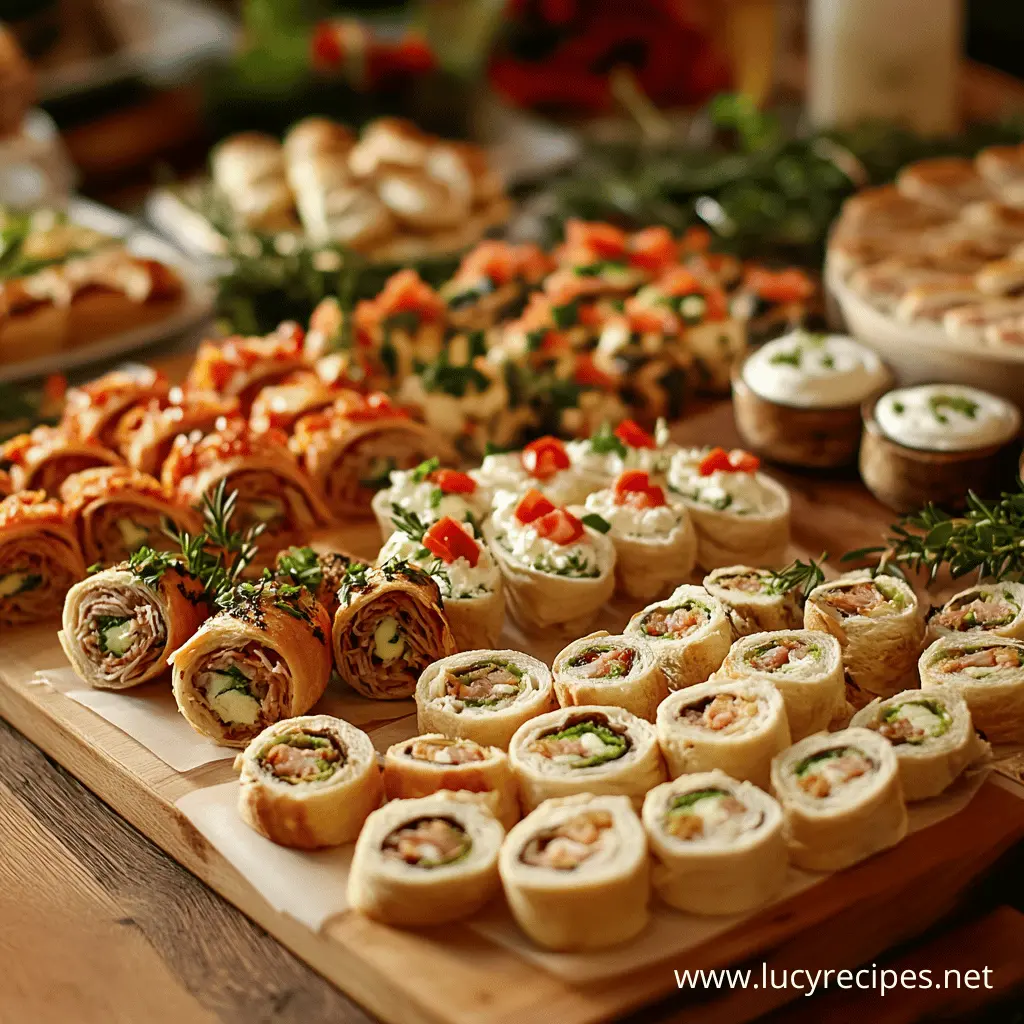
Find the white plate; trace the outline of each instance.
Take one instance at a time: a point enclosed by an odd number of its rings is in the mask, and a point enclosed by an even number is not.
[[[0,364],[0,383],[63,371],[128,353],[197,326],[212,314],[214,295],[211,277],[193,262],[187,262],[182,253],[155,234],[139,228],[135,221],[104,206],[76,197],[69,203],[67,214],[72,221],[122,239],[127,249],[140,256],[158,260],[174,268],[182,280],[185,291],[183,301],[173,313],[164,319],[119,333],[79,348],[71,348],[15,363]]]

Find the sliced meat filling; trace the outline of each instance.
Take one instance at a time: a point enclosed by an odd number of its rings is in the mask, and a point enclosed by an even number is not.
[[[994,670],[1021,667],[1021,650],[1014,646],[1000,646],[971,650],[951,650],[941,667],[942,672],[953,674],[962,672],[972,676],[983,676]]]
[[[595,716],[588,718],[572,720],[567,727],[547,733],[531,742],[528,751],[570,769],[579,769],[598,766],[623,757],[628,751],[630,744],[628,737],[610,727],[604,716]]]
[[[760,823],[761,814],[751,815],[746,805],[724,789],[710,787],[679,795],[674,799],[666,814],[664,825],[665,831],[673,837],[686,841],[705,839],[727,840],[737,838],[743,831]]]
[[[952,602],[931,620],[934,625],[954,631],[962,632],[991,630],[1008,624],[1013,621],[1020,609],[1007,598],[992,594]]]
[[[720,577],[715,580],[715,584],[725,589],[739,591],[744,593],[753,594],[761,593],[765,588],[765,575],[754,572]]]
[[[64,481],[73,474],[92,468],[106,466],[110,460],[86,455],[54,455],[38,466],[32,476],[31,489],[40,489],[53,496],[57,496]]]
[[[630,675],[636,658],[636,650],[627,647],[592,646],[569,660],[569,667],[579,670],[577,674],[586,678],[619,678]]]
[[[951,724],[951,717],[947,709],[938,702],[930,699],[919,699],[883,708],[881,714],[869,725],[894,745],[904,744],[919,745],[928,739],[940,736],[947,732]]]
[[[873,761],[854,747],[836,747],[820,751],[800,761],[794,769],[800,788],[814,798],[825,798],[833,794],[836,790],[872,773],[876,767]]]
[[[268,725],[280,719],[284,700],[291,679],[288,668],[278,653],[255,642],[248,642],[243,647],[216,651],[203,658],[197,667],[194,686],[196,696],[226,728],[226,738],[241,739],[255,735]]]
[[[718,732],[740,732],[757,717],[760,705],[756,696],[741,694],[721,693],[682,708],[680,712],[681,719],[690,725]]]
[[[609,812],[592,810],[582,812],[557,826],[540,832],[527,842],[520,854],[520,860],[525,864],[562,871],[574,870],[601,851],[613,849],[616,840],[613,828],[613,818]]]
[[[346,756],[336,737],[323,733],[296,731],[275,740],[271,747],[262,754],[260,759],[265,768],[276,778],[293,785],[304,783],[321,782],[331,778],[345,762]]]
[[[874,583],[865,581],[831,589],[820,596],[819,600],[833,608],[843,617],[850,617],[858,615],[866,615],[886,603],[887,599]]]
[[[245,470],[231,475],[228,479],[227,488],[238,492],[236,517],[238,529],[245,530],[261,524],[264,530],[258,540],[260,548],[276,551],[283,547],[287,547],[299,528],[315,526],[315,517],[304,494],[296,487],[273,473],[260,470]]]
[[[492,660],[473,663],[466,667],[447,672],[444,680],[445,695],[464,707],[473,708],[485,707],[496,710],[506,707],[514,701],[523,686],[523,673],[518,667],[508,662]]]
[[[645,616],[641,623],[641,627],[646,635],[658,639],[682,639],[707,623],[710,619],[710,614],[707,608],[695,602],[689,601],[676,608],[655,608]]]
[[[167,639],[167,627],[156,603],[142,588],[123,590],[108,586],[92,589],[80,604],[75,630],[76,639],[99,677],[109,685],[123,687],[145,675],[163,654]]]
[[[70,565],[71,560],[65,541],[42,532],[22,536],[0,545],[0,621],[15,623],[38,622],[60,612],[68,589],[78,581]]]
[[[376,492],[389,486],[391,471],[412,469],[430,457],[432,453],[423,451],[404,430],[389,430],[385,428],[368,435],[340,451],[338,458],[324,482],[328,498],[332,503],[345,505],[366,504]]]
[[[484,761],[487,757],[487,751],[473,740],[460,740],[436,738],[426,739],[418,738],[410,743],[405,749],[405,755],[413,759],[444,765],[458,765]]]
[[[111,502],[104,505],[92,518],[92,531],[96,547],[104,564],[113,564],[126,559],[141,546],[145,545],[159,551],[171,551],[174,547],[174,542],[163,530],[161,512],[138,505]]]
[[[391,832],[384,840],[381,848],[384,859],[398,862],[420,868],[432,868],[454,863],[469,854],[472,844],[471,838],[461,826],[450,819],[437,817],[425,817],[411,822]]]
[[[747,655],[748,662],[755,670],[768,673],[783,670],[795,663],[814,656],[818,651],[817,646],[796,638],[782,638],[776,641],[757,647]]]

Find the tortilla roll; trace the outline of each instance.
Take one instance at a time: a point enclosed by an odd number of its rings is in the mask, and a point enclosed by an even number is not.
[[[557,951],[579,951],[603,948],[627,941],[643,930],[649,920],[650,873],[647,838],[631,802],[624,796],[586,794],[546,801],[511,830],[500,852],[500,873],[508,905],[520,928],[539,946]]]
[[[653,856],[652,883],[661,900],[681,911],[704,915],[723,915],[749,912],[771,900],[782,888],[789,867],[781,807],[773,798],[749,782],[734,779],[720,769],[685,775],[655,788],[645,797],[642,818]]]
[[[472,798],[464,800],[460,794],[443,791],[416,799],[392,801],[370,815],[358,839],[349,877],[348,900],[353,909],[378,921],[395,926],[412,927],[435,925],[466,918],[481,910],[499,890],[498,855],[506,832],[496,818]]]
[[[658,707],[656,727],[658,738],[671,778],[719,769],[735,779],[748,781],[766,789],[769,783],[771,759],[791,744],[785,704],[777,688],[765,681],[746,679],[735,680],[717,675],[708,681],[674,693]]]
[[[517,784],[513,775],[505,752],[495,746],[484,746],[468,739],[452,739],[436,733],[416,737],[393,745],[385,752],[383,773],[385,790],[388,800],[424,797],[443,790],[467,792],[476,795],[507,830],[520,819]]]
[[[121,419],[133,406],[165,400],[170,390],[168,380],[164,374],[145,365],[132,370],[115,370],[68,391],[61,425],[67,431],[82,439],[94,441],[110,449],[116,449],[116,437]]]
[[[721,665],[729,650],[732,636],[731,628],[722,604],[701,586],[681,585],[667,599],[650,605],[633,615],[624,631],[628,635],[638,635],[650,640],[672,691],[706,681]]]
[[[317,411],[331,404],[337,396],[338,389],[327,383],[312,368],[291,373],[278,383],[262,387],[255,397],[248,417],[251,426],[256,430],[278,429],[289,432],[303,415]]]
[[[334,617],[332,635],[335,666],[342,680],[363,696],[386,700],[404,699],[414,695],[420,675],[428,665],[456,652],[456,643],[443,609],[439,588],[429,576],[403,562],[393,562],[375,569],[355,562],[351,565],[339,592],[339,607]]]
[[[509,745],[510,763],[519,783],[521,802],[524,810],[531,811],[549,798],[567,796],[583,792],[629,796],[638,810],[645,793],[667,777],[654,726],[622,709],[608,706],[582,706],[555,710],[524,723],[516,732]]]
[[[864,728],[850,728],[834,733],[821,733],[806,737],[776,757],[771,769],[772,791],[783,807],[786,839],[791,861],[798,867],[813,871],[835,871],[848,867],[898,843],[907,833],[908,823],[897,760],[891,745],[877,733]]]
[[[382,804],[383,787],[375,750],[368,735],[343,720],[322,714],[286,719],[271,725],[254,738],[236,758],[234,767],[240,772],[239,815],[252,829],[281,846],[310,850],[355,842],[368,816]]]
[[[427,667],[419,678],[415,693],[418,729],[423,733],[438,733],[450,738],[471,739],[483,746],[494,746],[506,751],[516,730],[528,721],[557,707],[551,672],[542,661],[520,652],[508,650],[475,650],[444,658]]]
[[[800,628],[803,623],[803,609],[796,592],[777,593],[770,583],[774,578],[771,571],[744,565],[717,568],[704,578],[703,585],[707,591],[719,600],[725,608],[733,630],[734,639],[760,632]]]
[[[572,642],[555,657],[552,670],[556,695],[562,707],[587,705],[616,706],[650,722],[654,721],[658,706],[668,696],[668,684],[651,643],[638,636],[612,636],[602,631]]]
[[[173,669],[172,684],[177,706],[192,728],[224,746],[244,747],[271,724],[306,713],[324,693],[332,670],[329,642],[330,621],[325,610],[306,590],[263,579],[258,583],[242,583],[234,590],[232,605],[209,619],[168,660]]]
[[[924,690],[912,689],[885,699],[878,698],[854,716],[850,725],[875,730],[891,743],[897,758],[904,797],[909,802],[937,796],[952,784],[966,767],[986,756],[989,746],[977,736],[967,702],[956,687],[938,685]]]
[[[0,501],[0,625],[9,626],[33,623],[58,617],[69,589],[86,575],[86,567],[76,534],[62,505],[58,501],[49,500],[42,491],[16,493]]]
[[[956,686],[967,702],[974,725],[992,743],[1024,743],[1024,641],[1013,638],[983,635],[969,636],[953,635],[941,638],[928,647],[921,657],[919,663],[921,686],[926,692],[937,686],[949,685]]]
[[[876,696],[887,696],[899,691],[912,677],[924,637],[924,622],[915,591],[903,580],[883,574],[875,576],[866,571],[850,573],[816,587],[809,595],[804,610],[804,624],[807,629],[822,630],[835,636],[841,643],[845,670],[856,692],[851,697],[862,706]]]
[[[41,490],[55,499],[59,494],[61,485],[71,475],[93,467],[119,465],[122,461],[117,454],[94,441],[81,439],[68,432],[55,427],[39,426],[30,433],[11,438],[0,449],[0,462],[9,462],[11,483],[15,491]]]
[[[1013,582],[979,584],[953,596],[928,619],[926,642],[930,643],[942,636],[987,634],[1024,640],[1024,584]]]

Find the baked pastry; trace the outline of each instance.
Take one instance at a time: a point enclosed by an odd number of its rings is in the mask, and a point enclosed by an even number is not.
[[[14,491],[41,490],[53,497],[57,497],[64,482],[71,475],[90,468],[119,465],[122,461],[116,453],[94,441],[81,439],[69,432],[56,427],[41,426],[11,439],[0,448],[0,460],[10,464],[10,480]]]

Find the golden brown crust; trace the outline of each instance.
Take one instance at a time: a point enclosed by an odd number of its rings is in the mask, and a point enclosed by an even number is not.
[[[9,461],[11,482],[15,491],[40,489],[56,497],[64,480],[73,473],[99,466],[115,466],[121,463],[119,455],[95,441],[81,439],[57,427],[40,426],[30,432],[11,439],[0,450],[0,461]]]
[[[249,417],[250,426],[257,431],[272,429],[290,431],[299,418],[330,405],[337,397],[338,389],[327,383],[314,370],[300,370],[289,375],[279,382],[262,388],[253,401]]]
[[[115,436],[120,419],[132,405],[165,398],[169,391],[169,382],[163,373],[144,367],[137,372],[113,371],[68,391],[61,425],[67,432],[84,440],[94,440],[113,449]]]

